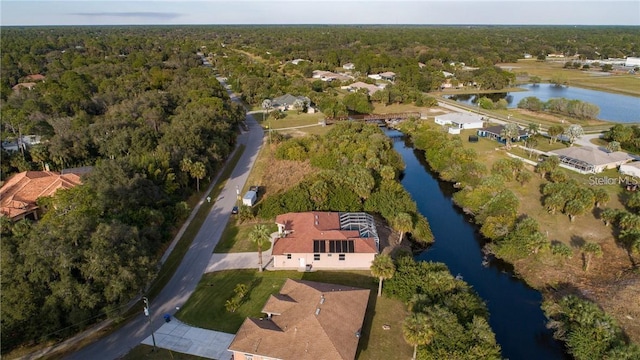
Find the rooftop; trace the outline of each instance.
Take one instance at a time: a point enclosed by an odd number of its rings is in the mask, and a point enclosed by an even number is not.
[[[632,160],[633,158],[625,152],[619,151],[610,153],[594,147],[586,147],[573,146],[568,148],[555,150],[551,151],[551,152],[560,156],[561,157],[566,157],[578,160],[595,166],[608,164],[623,161]]]
[[[36,200],[41,197],[48,196],[52,196],[58,189],[68,189],[81,184],[80,176],[74,173],[60,174],[48,171],[27,171],[15,175],[8,179],[0,189],[0,216],[6,216],[12,219],[37,209]]]
[[[340,285],[299,280],[287,279],[278,295],[272,295],[264,305],[262,312],[270,316],[265,319],[246,318],[229,347],[229,350],[279,359],[311,360],[316,359],[354,359],[367,306],[370,290]]]
[[[461,124],[470,123],[482,123],[483,121],[481,116],[472,114],[455,112],[436,116],[439,119],[449,121],[453,123]]]
[[[276,223],[282,227],[282,233],[273,246],[273,255],[279,255],[293,253],[314,253],[314,240],[354,240],[354,253],[377,253],[379,241],[373,218],[365,213],[314,212],[303,212],[301,213],[289,213],[276,216]]]

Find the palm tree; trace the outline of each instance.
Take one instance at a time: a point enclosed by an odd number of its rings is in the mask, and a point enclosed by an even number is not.
[[[413,230],[413,220],[411,216],[407,213],[402,212],[397,214],[393,221],[393,226],[396,230],[400,232],[399,244],[403,239],[404,234],[409,231]]]
[[[382,287],[383,280],[392,278],[395,272],[395,266],[390,256],[386,254],[379,254],[373,260],[370,268],[372,275],[379,278],[378,297],[382,296],[381,295]]]
[[[259,271],[261,272],[263,271],[262,260],[262,248],[264,244],[270,241],[270,235],[269,231],[268,226],[261,224],[255,226],[253,230],[249,233],[249,237],[251,241],[255,243],[258,247],[259,267]]]
[[[552,143],[556,141],[558,136],[565,132],[564,128],[560,125],[555,125],[548,128],[547,133],[549,136],[549,143]]]
[[[623,242],[627,247],[630,256],[633,262],[632,254],[640,254],[640,230],[627,230],[622,232],[620,237],[623,241]]]
[[[528,126],[528,132],[531,134],[536,135],[539,133],[540,129],[540,125],[535,123],[530,123]]]
[[[504,126],[504,127],[501,132],[500,135],[503,139],[505,139],[506,148],[509,149],[511,148],[511,140],[518,137],[520,129],[518,125],[514,123],[509,123]]]
[[[609,226],[610,223],[615,222],[621,213],[621,210],[617,209],[607,208],[601,212],[600,216],[603,221],[604,221],[605,225],[605,226]]]
[[[606,190],[602,189],[603,188],[599,188],[593,191],[595,200],[595,206],[599,208],[601,205],[605,205],[610,199],[610,197]]]
[[[619,219],[619,227],[623,230],[640,230],[640,215],[637,215],[629,212],[625,212],[623,213],[622,213]]]
[[[414,350],[412,359],[415,360],[417,356],[417,349],[418,345],[428,345],[433,339],[435,333],[431,326],[428,316],[423,313],[414,313],[405,319],[403,323],[403,335],[407,343],[414,346]]]
[[[190,171],[191,176],[195,177],[197,182],[197,192],[199,192],[199,181],[205,177],[206,173],[206,169],[205,165],[201,162],[200,163],[199,161],[192,164]]]
[[[584,270],[585,272],[589,270],[590,264],[592,259],[594,255],[599,257],[603,255],[602,249],[599,244],[590,242],[585,244],[582,249],[583,250],[584,262]]]

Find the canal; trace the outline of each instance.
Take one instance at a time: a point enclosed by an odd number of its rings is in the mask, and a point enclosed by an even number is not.
[[[545,327],[546,319],[540,307],[542,299],[541,294],[513,276],[509,266],[495,259],[485,258],[481,250],[484,241],[478,232],[478,228],[470,220],[452,201],[452,195],[455,190],[450,183],[439,181],[437,177],[430,169],[421,151],[414,150],[406,138],[400,132],[393,130],[385,130],[387,135],[393,139],[395,150],[401,154],[406,166],[401,182],[416,202],[419,210],[428,220],[435,238],[435,244],[417,256],[417,260],[442,262],[446,264],[454,276],[459,275],[477,291],[487,304],[490,315],[490,324],[502,349],[503,357],[514,360],[529,359],[535,360],[570,359],[565,354],[561,343],[553,339],[551,331]]]

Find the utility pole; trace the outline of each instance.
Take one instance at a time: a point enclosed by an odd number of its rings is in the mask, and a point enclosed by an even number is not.
[[[151,324],[150,308],[148,298],[146,297],[141,298],[143,299],[145,305],[144,309],[144,313],[148,320],[149,328],[151,329],[151,333],[153,344],[153,350],[155,353],[156,349],[156,345],[154,333],[153,328]]]

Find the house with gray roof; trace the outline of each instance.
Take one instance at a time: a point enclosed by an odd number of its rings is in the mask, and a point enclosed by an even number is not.
[[[595,147],[585,146],[580,147],[573,146],[568,148],[550,151],[550,153],[558,156],[560,160],[561,166],[573,170],[584,173],[599,173],[607,169],[616,168],[634,159],[628,153],[620,151],[612,152],[607,152]]]
[[[308,97],[302,96],[294,96],[290,94],[285,94],[285,95],[272,99],[272,104],[273,109],[278,109],[282,111],[294,110],[294,104],[297,100],[301,100],[304,104],[304,109],[310,108],[311,101]]]

